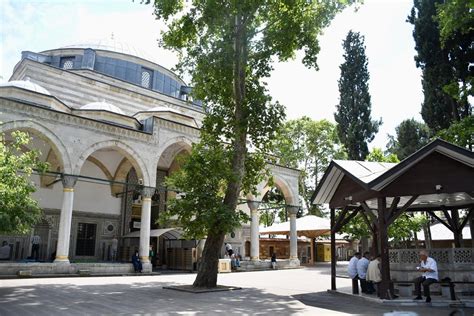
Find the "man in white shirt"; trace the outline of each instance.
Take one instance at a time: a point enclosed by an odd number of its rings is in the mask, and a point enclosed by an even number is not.
[[[369,252],[364,252],[363,257],[357,261],[357,274],[360,281],[360,285],[362,290],[362,293],[367,294],[372,294],[373,292],[374,291],[369,291],[368,286],[366,279],[367,270],[370,262],[368,258],[369,258],[370,254]]]
[[[358,286],[357,282],[358,278],[357,268],[357,264],[361,256],[360,252],[356,252],[352,258],[350,259],[347,272],[348,272],[348,276],[353,280],[353,292],[354,294],[358,294]]]
[[[422,272],[422,275],[414,280],[415,284],[415,293],[416,295],[415,300],[422,300],[421,291],[421,285],[423,285],[423,290],[426,297],[426,301],[427,303],[431,302],[430,291],[429,287],[432,283],[436,283],[438,280],[438,274],[437,265],[436,261],[432,258],[428,256],[428,252],[423,250],[420,253],[420,260],[421,258],[420,266],[417,267],[417,271]]]
[[[374,285],[376,285],[377,286],[377,290],[378,292],[378,287],[379,283],[380,283],[382,279],[381,277],[380,264],[381,257],[378,253],[375,257],[369,264],[367,271],[366,277],[366,281],[370,284],[372,284],[368,287],[375,291],[375,289]]]

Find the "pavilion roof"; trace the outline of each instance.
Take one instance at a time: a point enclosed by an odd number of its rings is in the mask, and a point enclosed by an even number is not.
[[[341,207],[351,205],[357,207],[361,202],[365,202],[370,208],[377,209],[377,197],[386,197],[388,206],[395,197],[399,197],[400,204],[407,202],[412,196],[417,195],[416,200],[411,204],[410,209],[423,209],[441,207],[458,207],[474,205],[474,153],[468,150],[439,139],[436,139],[399,163],[384,163],[374,162],[333,160],[330,164],[312,196],[312,204],[319,204],[329,203],[331,207]]]

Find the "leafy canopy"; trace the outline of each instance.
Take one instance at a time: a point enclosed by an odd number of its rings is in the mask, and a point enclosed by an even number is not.
[[[338,105],[336,105],[335,119],[337,123],[338,135],[348,152],[349,159],[356,160],[362,160],[368,153],[368,148],[367,143],[372,141],[378,131],[381,121],[375,121],[371,119],[371,99],[368,86],[369,74],[367,67],[368,61],[365,52],[364,37],[357,32],[349,31],[346,38],[343,42],[344,54],[344,62],[340,65],[341,75],[338,82],[339,86],[340,100]]]
[[[430,140],[430,134],[431,134],[427,125],[412,118],[413,119],[407,119],[401,122],[396,128],[396,136],[389,135],[389,142],[387,146],[387,151],[390,153],[395,154],[401,161],[418,150],[428,143]]]
[[[326,120],[315,121],[307,117],[288,121],[279,129],[274,148],[274,153],[279,164],[294,168],[301,169],[301,175],[299,183],[299,191],[307,210],[312,214],[321,215],[319,208],[311,204],[311,197],[321,177],[332,159],[345,159],[347,156],[337,134],[336,125]]]
[[[42,171],[46,170],[48,165],[39,160],[39,152],[35,150],[24,150],[25,146],[28,145],[31,139],[26,132],[19,131],[15,131],[11,133],[11,140],[7,140],[4,134],[0,134],[0,234],[22,234],[26,233],[37,223],[41,216],[41,211],[36,200],[31,197],[31,194],[36,191],[35,184],[29,179],[35,169]]]

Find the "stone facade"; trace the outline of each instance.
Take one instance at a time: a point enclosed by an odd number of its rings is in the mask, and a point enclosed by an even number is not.
[[[162,190],[163,178],[180,167],[176,157],[190,152],[192,144],[199,140],[199,129],[205,114],[199,102],[172,95],[142,86],[111,75],[80,62],[93,48],[75,49],[71,50],[57,49],[38,54],[27,52],[15,68],[9,83],[0,84],[0,130],[8,139],[10,131],[19,130],[27,131],[33,138],[29,148],[41,151],[41,159],[49,163],[56,175],[43,176],[33,175],[32,180],[39,186],[35,196],[44,211],[44,221],[33,230],[30,236],[0,236],[0,240],[7,240],[12,249],[11,260],[19,260],[28,257],[31,251],[30,239],[35,234],[41,236],[40,259],[47,262],[54,255],[57,262],[89,260],[102,261],[112,260],[113,238],[119,238],[119,245],[115,259],[128,259],[133,248],[139,248],[142,259],[147,263],[150,240],[150,228],[156,227],[155,221],[166,203],[175,193]],[[277,185],[285,195],[288,204],[297,204],[299,171],[271,164],[270,169]],[[127,62],[149,68],[155,67],[155,77],[158,70],[174,78],[176,84],[183,84],[182,91],[188,91],[181,79],[160,66],[138,57],[125,54],[97,50],[96,54],[111,57],[119,63]],[[245,251],[245,243],[252,240],[248,223],[242,229],[227,237],[227,241]],[[72,53],[81,57],[67,69],[55,64],[57,58]],[[266,183],[260,183],[258,195],[246,197],[252,200],[259,200],[269,188]],[[140,241],[127,239],[127,234],[139,228],[132,225],[142,226]],[[135,192],[139,184],[152,189],[149,193]],[[166,243],[158,238],[152,245],[162,249]],[[248,205],[240,205],[243,210],[250,212]],[[158,255],[165,256],[165,248]],[[68,176],[72,182],[64,181]]]

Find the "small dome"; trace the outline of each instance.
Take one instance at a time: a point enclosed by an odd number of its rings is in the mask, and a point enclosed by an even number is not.
[[[80,107],[81,110],[103,110],[123,115],[124,113],[121,109],[116,106],[109,103],[104,102],[106,101],[103,101],[99,102],[93,102]]]
[[[3,83],[0,83],[0,87],[16,87],[28,90],[46,95],[51,95],[51,93],[47,90],[39,85],[35,83],[31,82],[29,78],[26,78],[26,80],[16,80]]]

